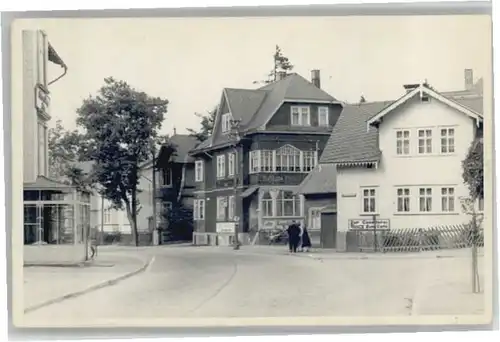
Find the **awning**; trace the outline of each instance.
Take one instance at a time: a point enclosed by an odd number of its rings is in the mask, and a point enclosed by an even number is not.
[[[242,192],[241,196],[244,198],[248,197],[255,193],[259,188],[258,186],[251,186]]]
[[[65,63],[64,62],[60,57],[56,51],[50,43],[48,45],[48,57],[49,61],[62,67],[66,67]]]

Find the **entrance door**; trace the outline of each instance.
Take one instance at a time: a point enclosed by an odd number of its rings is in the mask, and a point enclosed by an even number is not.
[[[336,240],[337,234],[337,214],[334,212],[322,212],[321,215],[321,248],[336,248],[337,246]]]

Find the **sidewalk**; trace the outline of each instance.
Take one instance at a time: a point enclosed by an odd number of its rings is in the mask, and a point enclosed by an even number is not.
[[[468,247],[463,249],[456,249],[415,252],[389,252],[385,253],[379,252],[373,253],[338,252],[334,249],[313,249],[309,252],[298,252],[292,256],[310,258],[320,260],[325,259],[414,259],[425,259],[448,258],[471,258],[471,251]],[[241,254],[277,255],[290,256],[287,246],[274,246],[260,245],[248,246],[244,245],[240,250],[233,252]],[[232,251],[232,247],[200,246],[196,246],[195,249],[207,249],[224,252]]]
[[[478,267],[481,291],[480,293],[472,293],[472,278],[471,259],[462,258],[446,259],[438,259],[434,262],[425,264],[426,269],[413,299],[412,315],[483,315],[486,311],[486,305],[484,291],[484,257],[478,257]]]
[[[136,274],[146,269],[151,260],[144,255],[136,253],[128,254],[117,252],[107,252],[101,251],[94,262],[86,266],[62,267],[48,267],[44,266],[40,267],[24,267],[24,274],[23,272],[24,284],[23,293],[24,297],[23,301],[25,312],[28,312],[44,306],[94,290],[98,288],[114,284],[115,282]]]

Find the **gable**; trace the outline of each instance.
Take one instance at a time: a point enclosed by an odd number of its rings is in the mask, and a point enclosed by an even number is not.
[[[482,120],[482,113],[478,113],[473,109],[467,107],[451,98],[446,97],[433,90],[427,85],[422,84],[406,94],[383,109],[368,120],[367,125],[376,125],[380,124],[385,116],[391,113],[409,101],[418,97],[422,98],[427,95],[432,101],[438,101],[454,109],[459,112],[472,118],[478,123]],[[426,105],[426,103],[422,103],[422,105]]]

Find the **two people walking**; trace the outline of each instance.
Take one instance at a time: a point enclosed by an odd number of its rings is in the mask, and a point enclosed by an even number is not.
[[[297,221],[292,221],[292,224],[287,228],[288,237],[289,249],[291,253],[296,253],[297,250],[308,251],[311,247],[311,241],[306,226],[302,227],[301,224],[296,222]]]

